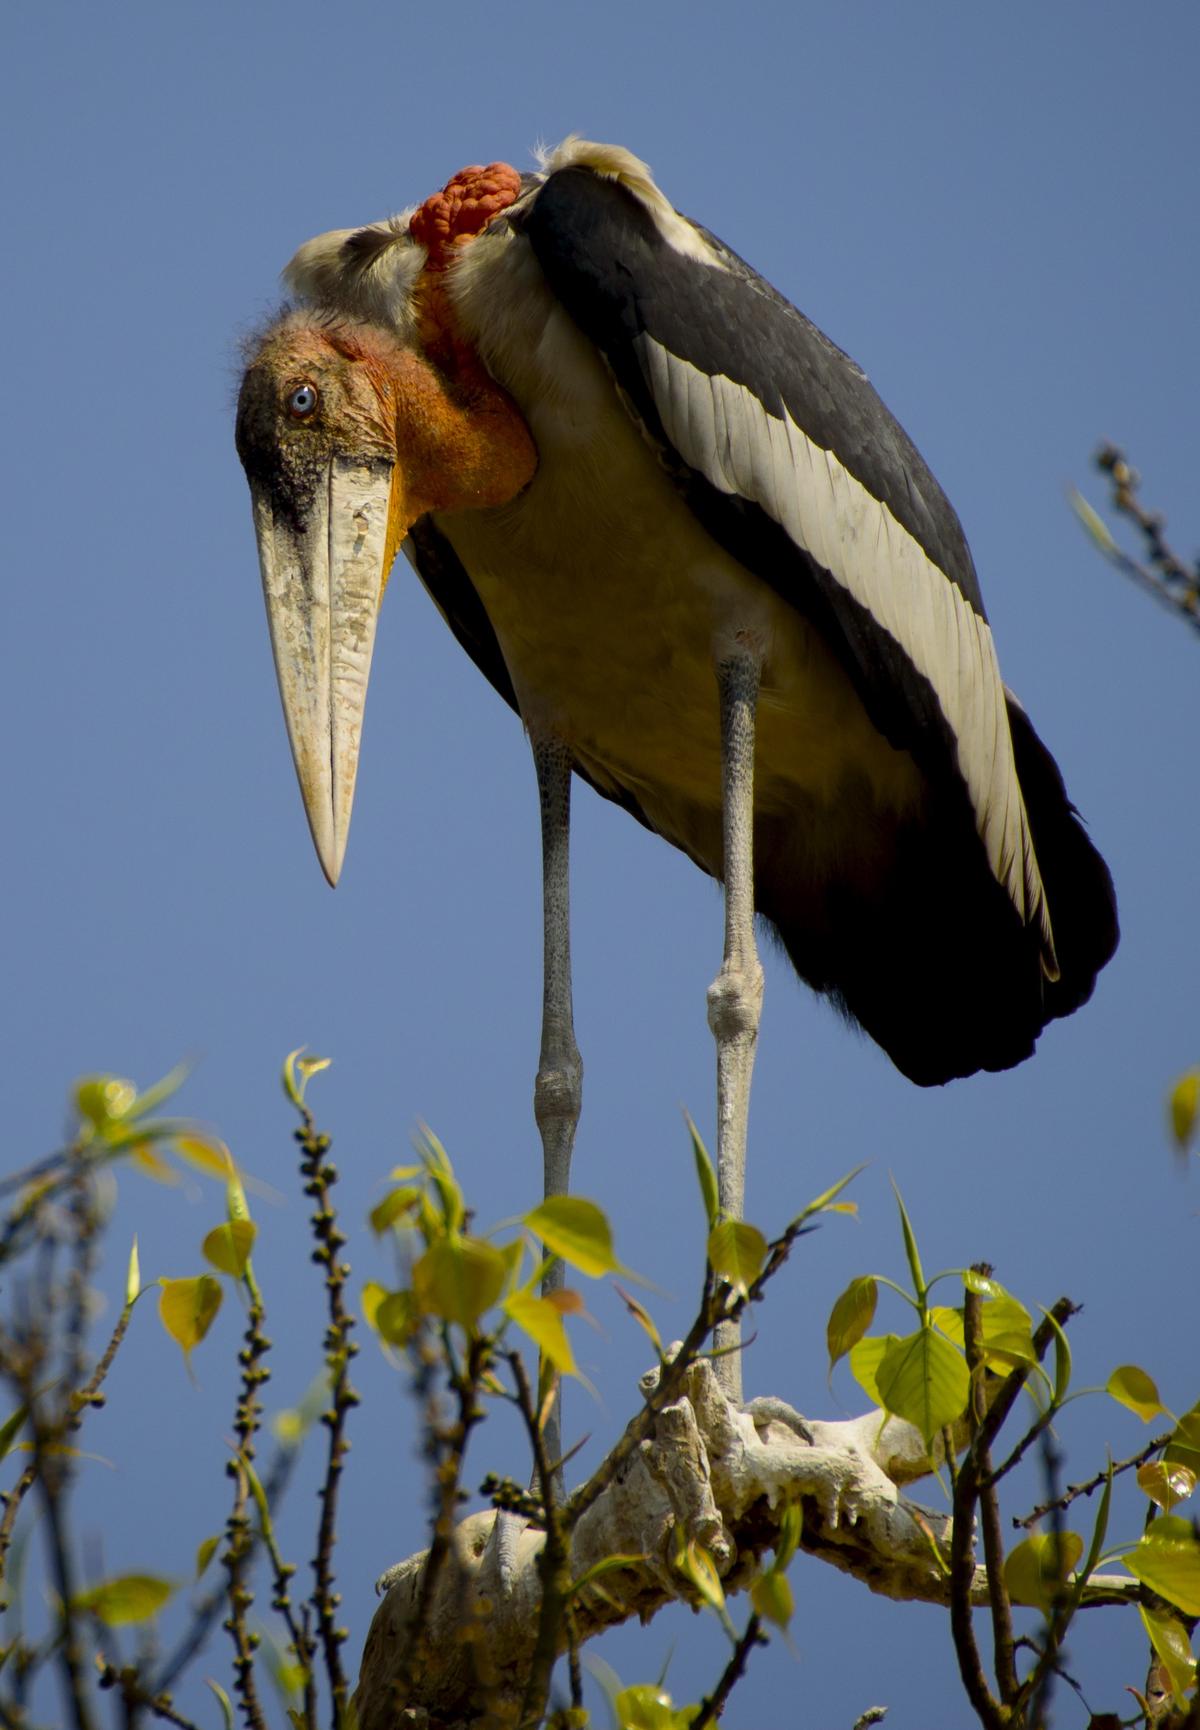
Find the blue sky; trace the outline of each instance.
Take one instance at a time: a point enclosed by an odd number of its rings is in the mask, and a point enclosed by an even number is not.
[[[1073,1339],[1081,1384],[1132,1358],[1154,1370],[1176,1409],[1195,1400],[1196,1178],[1174,1168],[1162,1128],[1165,1084],[1200,1052],[1195,901],[1196,639],[1102,565],[1067,510],[1068,485],[1102,496],[1088,459],[1103,437],[1125,444],[1186,555],[1195,545],[1197,168],[1193,97],[1200,14],[1182,0],[1136,11],[1104,0],[1008,5],[537,4],[502,16],[471,3],[427,13],[398,5],[24,7],[8,21],[6,320],[6,783],[4,1051],[12,1166],[56,1144],[72,1077],[108,1069],[148,1082],[186,1055],[198,1060],[180,1104],[219,1126],[242,1162],[284,1199],[259,1208],[278,1404],[298,1398],[316,1366],[318,1311],[278,1064],[302,1042],[335,1060],[313,1097],[335,1139],[356,1279],[387,1274],[361,1223],[419,1118],[437,1128],[486,1224],[536,1200],[541,1167],[530,1107],[541,986],[536,798],[520,727],[459,651],[406,567],[397,568],[382,615],[350,852],[336,896],[325,887],[307,837],[271,671],[246,489],[231,443],[239,336],[277,303],[277,273],[301,239],[413,203],[468,161],[513,160],[571,130],[627,145],[649,160],[668,195],[739,250],[865,366],[942,481],[968,530],[1008,680],[1053,749],[1118,883],[1125,940],[1088,1010],[1050,1031],[1020,1071],[920,1093],[770,958],[752,1115],[748,1215],[768,1231],[860,1159],[859,1218],[808,1238],[761,1317],[745,1380],[824,1417],[861,1403],[844,1370],[825,1387],[824,1318],[852,1273],[903,1271],[889,1173],[917,1221],[927,1268],[986,1258],[1027,1302],[1084,1301]],[[683,1332],[697,1280],[702,1227],[679,1106],[712,1128],[713,1061],[703,994],[720,958],[720,896],[685,860],[581,788],[576,801],[573,892],[577,1019],[587,1078],[575,1184],[610,1209],[622,1259],[655,1278],[660,1329]],[[178,1574],[224,1515],[236,1324],[231,1307],[197,1356],[195,1388],[145,1303],[88,1436],[79,1514],[108,1567]],[[844,1725],[878,1701],[896,1729],[967,1721],[942,1615],[889,1604],[802,1558],[794,1646],[759,1654],[726,1722]],[[419,1544],[424,1490],[405,1385],[366,1344],[339,1569],[350,1627],[365,1634],[375,1575]],[[157,1189],[127,1174],[102,1286],[118,1303],[129,1235],[140,1232],[144,1276],[195,1272],[219,1196]],[[593,1460],[629,1415],[646,1342],[603,1292],[578,1349],[598,1398],[575,1392],[567,1420]],[[602,1648],[627,1682],[667,1674],[677,1699],[698,1698],[720,1663],[714,1630],[681,1611]],[[1141,1642],[1107,1613],[1073,1643],[1070,1662],[1098,1710],[1145,1676]],[[1136,1420],[1096,1400],[1064,1425],[1073,1477],[1140,1445]],[[479,1443],[471,1476],[518,1466],[516,1439],[503,1420]],[[304,1559],[312,1477],[300,1484],[285,1541]],[[184,1703],[214,1723],[199,1680]],[[1065,1696],[1058,1723],[1085,1721]],[[227,1671],[219,1640],[204,1669]]]

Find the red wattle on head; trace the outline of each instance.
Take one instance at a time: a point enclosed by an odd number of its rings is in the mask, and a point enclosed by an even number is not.
[[[515,201],[521,189],[519,172],[507,164],[497,162],[486,166],[474,165],[463,168],[450,179],[441,191],[430,196],[413,215],[410,224],[410,236],[428,249],[427,268],[442,269],[453,255],[451,249],[480,233],[497,213]]]

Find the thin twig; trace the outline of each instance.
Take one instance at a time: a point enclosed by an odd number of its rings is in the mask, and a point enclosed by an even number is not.
[[[768,1643],[758,1613],[753,1612],[713,1692],[702,1701],[697,1715],[692,1721],[691,1730],[703,1730],[721,1716],[734,1687],[745,1673],[750,1653],[756,1645]]]
[[[176,1711],[170,1696],[163,1692],[152,1693],[140,1678],[140,1669],[129,1667],[116,1668],[102,1653],[98,1655],[98,1682],[101,1689],[117,1691],[126,1711],[127,1722],[131,1722],[134,1710],[143,1709],[180,1730],[199,1730],[195,1722]]]
[[[977,1292],[967,1289],[964,1294],[963,1317],[966,1360],[972,1379],[970,1412],[976,1439],[971,1450],[971,1467],[977,1478],[980,1519],[988,1581],[993,1637],[995,1679],[1002,1705],[1010,1706],[1019,1690],[1014,1657],[1014,1635],[1010,1600],[1003,1576],[1004,1547],[990,1451],[980,1437],[985,1410],[982,1380],[985,1359],[982,1334],[982,1302]],[[980,1267],[977,1271],[990,1275],[991,1269]]]
[[[1025,1517],[1013,1518],[1012,1525],[1018,1529],[1028,1529],[1056,1510],[1065,1511],[1077,1498],[1090,1496],[1096,1490],[1104,1486],[1110,1476],[1107,1468],[1082,1484],[1068,1485],[1064,1493],[1055,1501],[1041,1504]],[[1110,1467],[1113,1478],[1141,1465],[1171,1442],[1174,1432],[1169,1432],[1152,1440],[1138,1453]]]
[[[199,1653],[226,1603],[227,1587],[221,1584],[208,1593],[193,1610],[191,1623],[172,1653],[164,1662],[150,1689],[155,1696],[167,1693]],[[274,1456],[270,1470],[262,1481],[269,1509],[273,1514],[286,1489],[299,1454],[296,1447],[280,1448]],[[248,1563],[262,1537],[259,1531],[251,1531],[247,1558]]]
[[[1111,478],[1113,509],[1134,523],[1144,539],[1145,563],[1138,561],[1118,546],[1088,507],[1078,502],[1076,509],[1104,553],[1121,572],[1200,631],[1200,561],[1190,567],[1175,553],[1165,539],[1165,519],[1161,514],[1147,511],[1136,495],[1141,478],[1117,447],[1105,443],[1093,458],[1097,467]]]
[[[4,1581],[8,1552],[12,1541],[16,1520],[23,1498],[36,1479],[36,1469],[32,1464],[26,1467],[11,1490],[3,1494],[4,1514],[0,1521],[0,1581]]]
[[[237,1451],[226,1467],[235,1484],[234,1501],[226,1523],[226,1546],[220,1560],[228,1576],[227,1598],[230,1610],[224,1625],[234,1644],[234,1687],[250,1730],[266,1730],[254,1672],[254,1653],[258,1638],[249,1631],[247,1613],[254,1598],[248,1584],[250,1560],[255,1548],[248,1508],[250,1492],[249,1471],[262,1412],[259,1389],[270,1373],[263,1361],[270,1344],[262,1329],[265,1308],[247,1263],[246,1283],[250,1301],[243,1346],[238,1355],[241,1371],[234,1423]],[[315,1695],[307,1722],[315,1730]],[[308,1653],[297,1652],[297,1659],[307,1667]],[[311,1704],[306,1689],[306,1709]]]
[[[346,1242],[329,1201],[329,1192],[338,1176],[335,1166],[326,1159],[331,1138],[318,1132],[310,1112],[302,1106],[303,1128],[295,1133],[304,1155],[301,1165],[305,1191],[317,1204],[311,1219],[316,1243],[312,1258],[324,1268],[329,1321],[323,1341],[330,1382],[330,1406],[321,1417],[329,1435],[326,1467],[319,1493],[321,1511],[316,1552],[313,1558],[314,1588],[310,1600],[315,1614],[332,1698],[333,1730],[339,1730],[344,1718],[349,1689],[341,1658],[341,1646],[348,1638],[348,1630],[338,1625],[337,1612],[341,1599],[334,1587],[333,1556],[336,1540],[336,1518],[339,1486],[349,1445],[344,1432],[349,1411],[359,1403],[359,1396],[349,1381],[349,1364],[359,1348],[349,1337],[356,1321],[346,1308],[343,1292],[351,1268],[339,1256]]]
[[[484,1416],[478,1397],[480,1381],[490,1361],[490,1342],[480,1337],[471,1341],[464,1365],[458,1366],[446,1332],[443,1337],[443,1358],[457,1399],[457,1416],[447,1428],[441,1422],[433,1379],[438,1357],[428,1343],[418,1343],[415,1349],[418,1366],[418,1385],[426,1389],[425,1451],[431,1465],[434,1501],[432,1539],[423,1565],[417,1605],[409,1629],[404,1653],[391,1688],[399,1711],[403,1709],[425,1649],[429,1618],[440,1574],[453,1553],[456,1517],[462,1497],[461,1485],[469,1434]]]
[[[570,1600],[571,1576],[568,1530],[555,1496],[552,1463],[547,1456],[545,1436],[520,1352],[512,1351],[505,1354],[513,1374],[517,1393],[517,1401],[533,1450],[537,1480],[543,1488],[545,1507],[545,1540],[537,1558],[537,1570],[543,1587],[537,1632],[521,1710],[521,1723],[541,1723],[558,1649],[559,1635]]]

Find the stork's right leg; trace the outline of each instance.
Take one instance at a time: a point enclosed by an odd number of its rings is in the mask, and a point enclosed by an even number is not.
[[[717,1042],[717,1173],[720,1208],[727,1217],[742,1219],[749,1098],[763,990],[763,974],[754,939],[753,790],[756,710],[761,668],[760,656],[744,647],[723,658],[717,668],[720,705],[725,901],[725,939],[722,969],[708,991],[708,1021]],[[729,1399],[740,1406],[742,1397],[739,1323],[721,1323],[715,1331],[714,1345],[725,1352],[714,1364],[719,1385]]]
[[[534,1087],[534,1111],[543,1146],[545,1197],[567,1195],[573,1144],[581,1110],[582,1064],[574,1034],[571,975],[569,903],[569,847],[571,760],[565,745],[551,736],[530,734],[540,799],[543,870],[544,949],[543,1008],[539,1066]],[[545,1444],[549,1459],[561,1459],[561,1411],[556,1400],[546,1423]],[[544,1291],[558,1289],[563,1283],[563,1265],[558,1261],[544,1280]]]

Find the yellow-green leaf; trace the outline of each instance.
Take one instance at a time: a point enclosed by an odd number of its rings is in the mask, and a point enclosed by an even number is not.
[[[79,1114],[96,1129],[102,1131],[111,1123],[125,1117],[137,1099],[136,1085],[129,1080],[108,1075],[82,1077],[76,1084],[74,1091],[74,1103]]]
[[[546,1248],[589,1277],[595,1278],[622,1269],[614,1254],[611,1230],[606,1216],[596,1204],[580,1197],[560,1196],[549,1198],[525,1216],[524,1223],[542,1242]]]
[[[372,1231],[380,1236],[406,1215],[410,1214],[420,1203],[423,1192],[419,1187],[412,1185],[402,1185],[393,1189],[370,1211],[369,1220]]]
[[[130,1162],[144,1175],[161,1184],[168,1186],[179,1185],[181,1178],[174,1168],[149,1142],[140,1141],[134,1143],[129,1149]]]
[[[1164,1459],[1169,1462],[1187,1465],[1200,1476],[1200,1404],[1186,1412],[1179,1418],[1174,1432],[1164,1454]]]
[[[221,1540],[220,1534],[215,1534],[203,1540],[197,1548],[195,1562],[195,1578],[199,1579],[207,1568]]]
[[[744,1296],[763,1269],[768,1247],[766,1239],[758,1229],[742,1221],[722,1220],[710,1234],[707,1245],[707,1255],[714,1274],[728,1283],[736,1293]]]
[[[1187,1708],[1186,1695],[1195,1687],[1197,1679],[1197,1665],[1193,1655],[1187,1630],[1177,1618],[1168,1612],[1139,1605],[1139,1610],[1146,1632],[1167,1676],[1176,1703],[1182,1710]]]
[[[877,1301],[877,1285],[873,1276],[862,1276],[852,1280],[836,1301],[830,1313],[826,1332],[830,1369],[864,1337],[874,1317]]]
[[[28,1404],[21,1404],[4,1422],[0,1429],[0,1460],[6,1457],[11,1450],[28,1414]]]
[[[876,1370],[875,1379],[882,1405],[891,1413],[915,1425],[928,1446],[946,1425],[952,1423],[965,1411],[971,1382],[964,1358],[942,1335],[925,1326],[912,1334],[893,1341]]]
[[[206,1175],[221,1181],[227,1181],[235,1167],[229,1148],[220,1138],[195,1132],[173,1136],[172,1144],[177,1154],[194,1168]]]
[[[1170,1463],[1164,1459],[1145,1463],[1137,1469],[1137,1485],[1159,1506],[1169,1513],[1178,1504],[1190,1498],[1197,1486],[1197,1472],[1190,1467],[1180,1463]]]
[[[386,1344],[398,1347],[407,1345],[417,1329],[421,1312],[414,1292],[409,1289],[401,1289],[387,1295],[379,1305],[375,1313],[375,1328],[380,1337]]]
[[[424,1170],[437,1192],[441,1204],[444,1227],[450,1233],[456,1232],[463,1222],[465,1207],[461,1189],[454,1176],[452,1164],[444,1146],[427,1126],[422,1126],[416,1145],[422,1156]]]
[[[1187,1152],[1195,1135],[1200,1112],[1200,1068],[1194,1068],[1184,1073],[1175,1083],[1171,1090],[1169,1098],[1169,1115],[1172,1134],[1177,1147],[1182,1152]]]
[[[230,1220],[212,1229],[204,1238],[202,1248],[205,1258],[220,1272],[239,1279],[244,1276],[256,1238],[257,1228],[250,1218]]]
[[[131,1307],[140,1293],[140,1263],[136,1233],[133,1238],[130,1256],[128,1261],[125,1291],[125,1305],[127,1309]]]
[[[691,1140],[696,1171],[709,1230],[716,1226],[719,1216],[719,1192],[716,1174],[708,1151],[690,1115],[684,1113]]]
[[[911,1275],[918,1300],[923,1302],[927,1289],[914,1230],[898,1187],[893,1178],[892,1185],[900,1215],[904,1242]]]
[[[897,1342],[898,1336],[889,1334],[885,1336],[868,1336],[859,1341],[850,1351],[848,1360],[851,1373],[867,1395],[877,1405],[884,1405],[877,1383],[877,1372],[889,1349]]]
[[[1110,1375],[1105,1390],[1117,1401],[1132,1411],[1144,1422],[1148,1422],[1157,1415],[1166,1411],[1153,1380],[1146,1372],[1134,1365],[1126,1365],[1118,1368]]]
[[[623,1689],[615,1695],[612,1704],[619,1730],[674,1730],[676,1717],[670,1695],[659,1686],[652,1684],[640,1684]]]
[[[226,1691],[218,1684],[210,1678],[205,1678],[206,1682],[216,1697],[222,1711],[224,1730],[234,1730],[235,1720],[232,1704]]]
[[[866,1166],[860,1164],[806,1205],[790,1223],[788,1229],[795,1230],[808,1219],[824,1212],[855,1214],[857,1210],[857,1203],[843,1203],[835,1200],[841,1193]]]
[[[388,1294],[387,1289],[375,1281],[364,1282],[361,1297],[361,1304],[363,1319],[370,1328],[375,1329],[377,1314],[380,1306]]]
[[[699,1597],[723,1618],[726,1613],[723,1587],[713,1559],[709,1552],[693,1538],[683,1542],[681,1533],[675,1556],[675,1565],[693,1587]]]
[[[170,1582],[154,1575],[130,1574],[115,1577],[100,1583],[77,1595],[73,1601],[74,1608],[89,1613],[109,1627],[147,1620],[156,1614],[169,1599],[177,1588]]]
[[[1068,500],[1084,528],[1106,556],[1111,556],[1117,552],[1117,544],[1107,527],[1096,511],[1077,489],[1071,489],[1068,495]]]
[[[473,1327],[498,1298],[505,1284],[507,1264],[501,1252],[482,1239],[458,1235],[436,1240],[413,1267],[413,1288],[419,1308],[424,1312],[468,1328]]]
[[[654,1322],[648,1311],[618,1283],[614,1282],[615,1289],[631,1315],[647,1334],[660,1356],[662,1352],[661,1338]]]
[[[222,1302],[222,1290],[218,1281],[208,1274],[193,1278],[175,1279],[160,1279],[159,1315],[166,1330],[182,1349],[186,1359],[208,1332]]]
[[[765,1620],[785,1630],[789,1625],[794,1611],[794,1603],[789,1581],[785,1575],[772,1569],[759,1577],[751,1587],[751,1598],[754,1610]]]
[[[502,1307],[505,1314],[531,1338],[545,1357],[561,1374],[576,1375],[577,1371],[560,1312],[551,1299],[522,1292],[513,1292],[504,1301]]]
[[[285,1093],[293,1105],[302,1110],[304,1106],[304,1096],[308,1081],[315,1074],[330,1066],[331,1059],[304,1056],[305,1047],[300,1047],[288,1054],[283,1066],[282,1079]]]
[[[1016,1603],[1050,1612],[1056,1599],[1062,1596],[1069,1576],[1081,1557],[1084,1546],[1082,1536],[1070,1531],[1059,1534],[1048,1533],[1035,1534],[1016,1545],[1005,1559],[1004,1578],[1010,1597]]]
[[[1121,1558],[1132,1574],[1155,1592],[1191,1616],[1200,1616],[1200,1546],[1190,1521],[1179,1516],[1163,1514],[1150,1523],[1138,1545]]]

